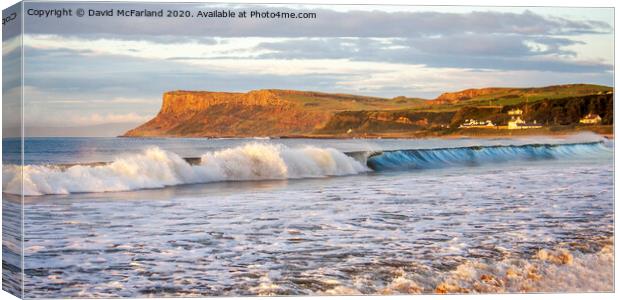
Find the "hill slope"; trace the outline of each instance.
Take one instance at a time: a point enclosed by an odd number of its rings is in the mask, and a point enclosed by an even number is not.
[[[448,104],[461,106],[466,105],[508,105],[515,104],[526,101],[533,102],[545,99],[553,99],[589,95],[608,92],[614,90],[607,86],[584,84],[568,84],[566,85],[558,85],[545,87],[525,88],[491,88],[471,89],[455,92],[444,93],[432,101],[433,104]]]
[[[603,118],[605,124],[613,124],[613,88],[593,85],[562,85],[539,88],[494,88],[472,89],[451,93],[445,93],[433,100],[399,97],[391,99],[340,94],[285,90],[259,90],[246,93],[206,92],[196,91],[173,91],[164,93],[161,110],[153,119],[138,127],[127,132],[124,136],[133,137],[240,137],[267,136],[351,136],[380,135],[390,132],[418,133],[431,130],[435,131],[456,127],[464,120],[470,118],[490,120],[496,123],[507,122],[506,111],[511,108],[529,106],[531,115],[548,124],[563,125],[578,123],[580,117],[589,112],[599,113]]]
[[[386,110],[408,108],[423,104],[425,100],[400,97],[392,99],[377,98],[351,95],[283,90],[259,90],[246,93],[210,92],[192,91],[174,91],[164,93],[161,110],[156,117],[144,124],[127,132],[124,136],[139,136],[202,137],[206,136],[227,137],[276,136],[298,134],[307,134],[322,127],[334,113],[340,111],[370,109]]]

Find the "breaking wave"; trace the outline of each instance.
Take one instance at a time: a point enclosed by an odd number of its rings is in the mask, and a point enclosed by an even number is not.
[[[540,144],[496,146],[488,146],[432,149],[399,150],[372,154],[367,160],[367,166],[376,171],[443,168],[453,166],[472,166],[489,163],[524,160],[533,160],[556,159],[578,157],[591,157],[599,155],[603,152],[612,152],[612,150],[601,142],[593,142],[591,143],[557,144]]]
[[[28,165],[24,166],[10,165],[3,167],[3,192],[21,195],[21,180],[23,175],[23,192],[26,196],[96,192],[111,192],[158,188],[186,184],[232,181],[293,179],[351,175],[372,171],[384,171],[438,168],[454,166],[472,166],[486,163],[525,160],[559,159],[577,157],[597,156],[605,152],[612,153],[613,149],[600,142],[593,143],[559,144],[537,144],[514,146],[490,146],[430,149],[401,150],[381,152],[366,152],[344,153],[332,148],[321,148],[310,146],[292,148],[277,144],[261,143],[252,143],[233,148],[204,153],[200,158],[185,159],[174,153],[155,147],[148,148],[141,153],[123,155],[109,163],[99,163],[83,165]]]
[[[65,168],[54,166],[28,165],[23,167],[13,165],[3,167],[3,192],[21,194],[20,180],[23,172],[23,187],[24,195],[63,194],[90,192],[106,192],[156,188],[185,184],[225,181],[235,181],[289,179],[349,175],[367,171],[366,167],[358,161],[335,149],[311,147],[291,148],[281,145],[252,143],[239,147],[205,153],[197,164],[192,165],[176,154],[154,147],[146,149],[143,153],[121,156],[109,164],[97,165],[76,165]]]

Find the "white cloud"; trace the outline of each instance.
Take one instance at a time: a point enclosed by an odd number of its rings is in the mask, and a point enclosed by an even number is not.
[[[122,104],[147,104],[158,103],[161,99],[143,98],[135,98],[119,97],[115,97],[110,99],[63,99],[53,100],[55,99],[40,101],[49,104],[103,104],[107,103]],[[32,99],[33,101],[37,101],[36,99]]]
[[[135,113],[119,114],[101,114],[96,113],[86,116],[78,116],[71,118],[69,124],[84,125],[106,124],[111,123],[138,123],[146,121],[151,117],[147,116],[139,115]]]
[[[21,36],[16,36],[2,42],[2,55],[5,56],[12,52],[13,51],[18,50],[21,48],[22,44]]]
[[[273,52],[266,50],[257,51],[255,47],[265,41],[278,41],[287,39],[249,38],[216,38],[217,43],[202,43],[197,40],[189,39],[185,42],[171,43],[161,43],[145,40],[111,39],[110,38],[88,39],[47,34],[37,35],[26,34],[24,40],[25,46],[41,50],[68,49],[78,51],[86,51],[85,54],[93,56],[100,55],[119,55],[139,58],[164,60],[179,57],[190,57],[207,59],[222,57],[249,58]]]
[[[127,112],[127,105],[137,105],[154,108],[159,107],[161,99],[141,98],[115,97],[108,99],[94,99],[91,97],[82,97],[75,95],[63,95],[58,93],[41,90],[33,86],[24,86],[23,90],[24,100],[24,123],[30,126],[84,126],[105,124],[126,123],[142,123],[153,117],[153,112],[144,110],[139,113],[133,112]]]
[[[103,114],[95,113],[83,115],[75,114],[68,116],[60,116],[56,115],[39,118],[36,122],[26,122],[30,126],[40,126],[41,124],[45,124],[49,126],[75,127],[80,126],[86,126],[106,124],[131,123],[139,124],[149,120],[153,116],[140,115],[136,113],[117,114],[111,113]]]
[[[556,72],[477,69],[453,67],[432,67],[427,65],[398,62],[318,58],[297,59],[269,58],[257,59],[253,57],[266,52],[253,52],[258,45],[267,42],[271,43],[316,40],[311,38],[217,38],[215,43],[202,44],[194,42],[172,44],[141,40],[139,41],[104,39],[90,40],[74,37],[62,39],[52,35],[28,35],[25,40],[28,47],[50,50],[67,49],[83,52],[79,55],[90,55],[95,62],[102,55],[118,55],[150,60],[154,64],[174,58],[174,64],[190,67],[193,73],[226,74],[229,78],[249,74],[265,78],[265,82],[276,82],[277,78],[308,76],[330,78],[326,92],[336,91],[389,97],[399,95],[432,97],[442,92],[474,87],[503,86],[535,86],[573,82],[595,82],[600,81],[601,73],[595,74],[581,73],[577,80],[574,73],[561,74]],[[120,97],[112,99],[81,99],[74,96],[68,99],[64,97],[52,98],[48,95],[45,99],[51,104],[91,103],[96,104],[117,102],[121,104],[136,103],[151,103],[150,107],[158,107],[160,99],[127,99]],[[393,46],[392,42],[400,39],[372,39],[385,47]],[[269,85],[261,88],[289,88],[285,86]],[[359,40],[356,38],[344,38],[345,43]],[[312,82],[308,82],[308,89],[315,89]],[[188,69],[180,67],[176,70]]]

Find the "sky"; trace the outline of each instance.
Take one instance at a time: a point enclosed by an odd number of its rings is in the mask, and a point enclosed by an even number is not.
[[[26,126],[38,135],[55,135],[61,127],[67,135],[116,135],[153,117],[160,109],[162,92],[173,90],[245,91],[270,88],[321,91],[387,97],[401,96],[434,98],[443,92],[495,86],[525,87],[572,83],[590,83],[613,86],[614,41],[613,8],[384,6],[342,6],[186,4],[183,8],[193,12],[220,9],[241,10],[315,12],[318,18],[292,20],[260,19],[84,17],[42,18],[26,16],[23,40],[24,52],[24,87]],[[178,9],[180,5],[128,3],[65,4],[29,3],[27,9],[73,8],[96,9]],[[3,55],[8,58],[20,49],[15,34],[5,32],[3,39]],[[5,92],[16,92],[17,86],[5,83]]]

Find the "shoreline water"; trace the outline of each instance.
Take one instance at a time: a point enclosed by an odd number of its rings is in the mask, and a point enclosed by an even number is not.
[[[217,291],[200,289],[193,281],[171,283],[164,289],[153,289],[131,290],[127,292],[134,297],[213,296],[244,296],[338,295],[342,296],[361,295],[467,294],[562,293],[608,293],[614,291],[614,235],[594,235],[586,239],[579,238],[566,241],[559,241],[534,249],[522,254],[497,246],[487,249],[491,255],[464,257],[447,257],[447,267],[439,269],[427,264],[415,261],[391,261],[389,257],[366,265],[351,266],[346,276],[333,277],[329,270],[318,269],[304,272],[305,276],[292,280],[293,284],[304,287],[302,291],[292,289],[290,279],[270,276],[271,272],[253,274],[254,282]],[[78,294],[63,294],[63,297],[105,297],[108,291],[124,286],[119,282],[110,282],[84,290]],[[65,285],[73,291],[82,285],[74,285],[64,279],[62,275],[48,276],[45,281],[54,286]],[[35,255],[45,247],[26,247],[25,251],[29,255]],[[130,266],[144,271],[144,265],[137,263]],[[25,281],[35,280],[36,274],[28,274]],[[296,231],[289,231],[295,234],[303,234]],[[128,250],[124,247],[120,251]]]
[[[394,268],[388,272],[392,274],[392,279],[387,281],[381,286],[377,286],[374,292],[365,293],[354,287],[338,285],[317,294],[322,295],[388,295],[421,294],[466,294],[477,293],[494,294],[511,293],[614,292],[614,241],[612,235],[592,237],[589,241],[575,242],[560,242],[534,251],[529,255],[519,257],[502,248],[496,249],[499,253],[497,259],[471,258],[463,260],[454,267],[442,273],[430,274],[414,265]],[[271,289],[260,290],[260,296],[278,295],[272,285]]]
[[[337,140],[356,139],[427,139],[431,138],[444,139],[459,139],[466,138],[489,139],[508,138],[531,137],[562,137],[585,133],[591,133],[599,135],[609,139],[614,139],[614,129],[612,125],[587,127],[575,129],[552,131],[547,128],[539,129],[505,130],[479,128],[469,129],[463,129],[456,132],[438,132],[426,131],[404,132],[393,132],[358,134],[295,134],[275,136],[232,135],[210,136],[178,136],[174,135],[170,136],[166,135],[156,136],[116,136],[120,138],[152,139],[163,138],[187,138],[228,139],[241,139],[245,138],[266,139],[333,139]]]
[[[609,291],[612,280],[613,252],[613,140],[601,144],[560,147],[517,147],[521,144],[550,144],[604,140],[598,135],[580,135],[570,138],[531,138],[499,140],[353,140],[349,141],[289,140],[137,140],[103,139],[26,141],[35,164],[82,161],[106,161],[117,156],[114,166],[81,167],[62,174],[39,165],[27,172],[41,193],[67,192],[61,195],[44,195],[24,198],[25,232],[29,238],[24,248],[27,259],[25,284],[34,296],[47,289],[54,289],[54,297],[104,297],[122,291],[124,296],[219,296],[264,295],[491,293],[578,291]],[[352,162],[346,151],[387,149],[386,156],[372,158],[375,167],[406,166],[413,162],[413,169],[289,180],[302,175],[333,174],[325,151],[334,146],[339,152],[328,152],[342,162]],[[204,180],[210,170],[222,170],[213,180],[255,179],[255,174],[279,180],[190,183]],[[207,155],[209,166],[195,170],[181,157]],[[81,191],[120,190],[103,193],[77,193]],[[162,151],[142,152],[158,144]],[[5,200],[7,207],[21,208]],[[502,148],[495,145],[518,145]]]
[[[368,156],[367,158],[386,152],[420,150],[434,151],[447,150],[472,149],[491,148],[496,148],[516,146],[520,147],[529,146],[537,147],[538,146],[554,146],[561,145],[565,146],[586,145],[592,145],[601,143],[602,141],[591,141],[586,142],[575,142],[554,144],[544,143],[538,143],[518,145],[498,145],[476,146],[446,147],[436,147],[416,149],[381,150],[360,151],[342,152],[345,154],[354,158],[365,152]],[[112,161],[92,161],[94,162],[82,163],[69,163],[47,164],[45,165],[56,167],[62,171],[74,166],[83,166],[94,167],[105,166],[114,162]],[[187,156],[188,157],[180,157],[191,165],[199,165],[201,161],[201,157]]]
[[[604,140],[585,142],[543,143],[471,145],[448,147],[429,146],[417,149],[404,147],[394,150],[385,149],[345,152],[329,147],[308,146],[292,147],[276,143],[247,143],[224,149],[208,151],[197,157],[184,157],[156,146],[149,146],[138,153],[119,155],[111,162],[69,163],[34,165],[8,165],[3,167],[3,193],[22,193],[26,196],[36,196],[44,194],[58,194],[123,191],[183,185],[197,183],[300,179],[354,175],[370,172],[414,171],[508,162],[523,162],[529,160],[574,159],[589,157],[610,151]]]

